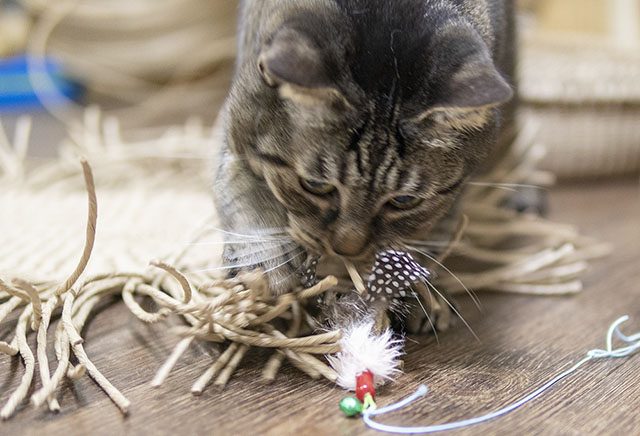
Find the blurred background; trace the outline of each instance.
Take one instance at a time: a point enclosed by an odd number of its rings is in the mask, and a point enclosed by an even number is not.
[[[68,124],[83,117],[85,106],[98,104],[106,115],[118,119],[124,131],[183,123],[188,118],[198,116],[205,125],[213,124],[230,82],[235,54],[236,0],[0,0],[0,118],[9,126],[21,114],[28,113],[34,116],[35,153],[44,156],[55,155],[57,137],[62,137]],[[520,89],[522,124],[535,129],[538,141],[547,145],[549,153],[543,165],[565,179],[587,179],[640,174],[640,0],[519,0],[520,41]]]

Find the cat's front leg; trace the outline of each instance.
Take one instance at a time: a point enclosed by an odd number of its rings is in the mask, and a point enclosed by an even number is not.
[[[219,156],[219,165],[214,184],[215,201],[219,219],[225,238],[225,244],[223,252],[223,267],[228,270],[228,275],[232,276],[241,271],[260,269],[265,272],[272,293],[277,294],[288,292],[299,285],[298,270],[307,256],[304,249],[292,239],[288,232],[288,221],[286,212],[267,187],[265,182],[251,171],[243,160],[237,158],[224,147]]]

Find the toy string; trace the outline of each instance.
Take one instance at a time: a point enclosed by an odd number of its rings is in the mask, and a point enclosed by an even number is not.
[[[579,361],[574,366],[560,374],[536,390],[514,403],[501,409],[481,416],[459,421],[444,424],[416,427],[402,427],[383,424],[373,421],[372,417],[385,414],[399,409],[406,406],[426,394],[429,390],[422,384],[415,393],[395,404],[375,410],[368,409],[363,412],[363,419],[368,427],[383,432],[407,434],[430,433],[456,429],[481,423],[506,414],[514,410],[539,396],[553,385],[574,372],[585,363],[593,359],[612,357],[617,358],[628,356],[640,348],[640,332],[628,337],[619,331],[619,325],[628,320],[629,316],[623,316],[615,321],[608,330],[606,342],[606,350],[594,349],[588,351],[586,357]],[[629,345],[613,350],[613,334]]]

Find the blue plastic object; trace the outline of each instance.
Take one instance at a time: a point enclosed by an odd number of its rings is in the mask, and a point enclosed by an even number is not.
[[[34,61],[31,66],[34,79],[37,83],[37,95],[29,79],[28,72],[27,57],[23,55],[5,59],[0,59],[0,111],[34,110],[42,106],[40,98],[44,99],[48,105],[62,105],[69,99],[77,100],[82,94],[83,90],[82,86],[65,75],[62,64],[49,56],[42,61]]]

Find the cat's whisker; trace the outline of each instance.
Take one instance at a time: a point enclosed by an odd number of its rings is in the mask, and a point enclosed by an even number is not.
[[[263,272],[267,273],[271,272],[286,265],[304,254],[305,254],[305,251],[303,251],[290,258],[286,261],[279,264],[273,267],[267,269]]]
[[[435,337],[437,344],[440,344],[439,339],[436,328],[429,315],[427,311],[421,301],[420,298],[416,292],[412,292],[413,295],[422,309],[428,321],[435,336]]]
[[[233,251],[233,255],[236,260],[242,261],[248,259],[252,259],[257,262],[264,262],[280,256],[284,256],[303,248],[297,245],[287,247],[280,245],[265,246],[261,249],[256,250],[254,247],[248,247],[242,250]],[[258,255],[263,254],[263,257]]]
[[[295,271],[294,271],[282,278],[273,283],[273,286],[276,287],[285,282],[297,272]]]
[[[217,231],[227,235],[243,238],[252,239],[270,237],[276,240],[280,240],[281,238],[286,236],[289,240],[291,239],[285,228],[279,229],[262,229],[252,234],[244,234],[232,231],[227,230],[213,226],[208,226],[209,229]]]
[[[229,245],[250,244],[262,244],[275,243],[279,240],[269,239],[256,239],[254,240],[231,240],[204,242],[190,243],[184,245],[193,246],[213,246],[231,244]],[[293,242],[286,242],[282,245],[286,245]]]
[[[288,234],[288,228],[286,227],[271,227],[269,228],[265,227],[263,228],[259,228],[257,234],[271,235],[274,234]]]
[[[518,192],[519,189],[531,189],[546,190],[547,188],[543,186],[531,184],[515,184],[503,183],[481,182],[468,182],[467,185],[482,187],[490,187],[498,189],[501,189],[512,192]]]
[[[447,247],[452,243],[449,241],[425,241],[419,240],[405,239],[400,240],[404,243],[408,243],[420,246],[431,247]]]
[[[458,276],[453,273],[450,269],[445,266],[433,256],[425,251],[412,246],[406,245],[406,248],[413,250],[423,255],[434,262],[438,265],[453,277],[463,288],[469,295],[479,311],[482,311],[481,304],[476,294],[471,290],[460,280]]]
[[[287,231],[287,227],[264,227],[254,229],[260,234],[265,234],[280,233],[284,233]],[[220,231],[222,232],[231,231],[229,230],[217,227],[210,223],[205,225],[205,228]],[[255,233],[251,233],[246,236],[252,236]]]
[[[427,287],[432,289],[452,310],[462,321],[477,341],[481,342],[478,336],[465,319],[450,301],[427,279],[422,279],[422,281]]]
[[[172,160],[176,159],[189,160],[203,160],[208,161],[212,159],[212,156],[206,155],[191,155],[187,154],[161,153],[145,153],[137,155],[136,154],[136,158],[153,159],[167,159]]]
[[[250,262],[243,263],[209,268],[193,271],[193,273],[199,273],[215,271],[221,271],[239,268],[254,267],[258,264],[270,261],[291,253],[297,250],[301,250],[303,251],[297,255],[303,255],[305,251],[301,248],[297,248],[287,253],[280,253],[277,255],[271,257],[260,259],[254,259]]]
[[[292,252],[301,247],[298,245],[293,243],[289,244],[284,244],[262,243],[263,249],[256,250],[254,246],[250,247],[246,247],[242,249],[236,249],[233,251],[234,257],[239,260],[251,258],[256,256],[257,254],[264,253],[268,254],[271,253],[278,255],[286,255]]]

